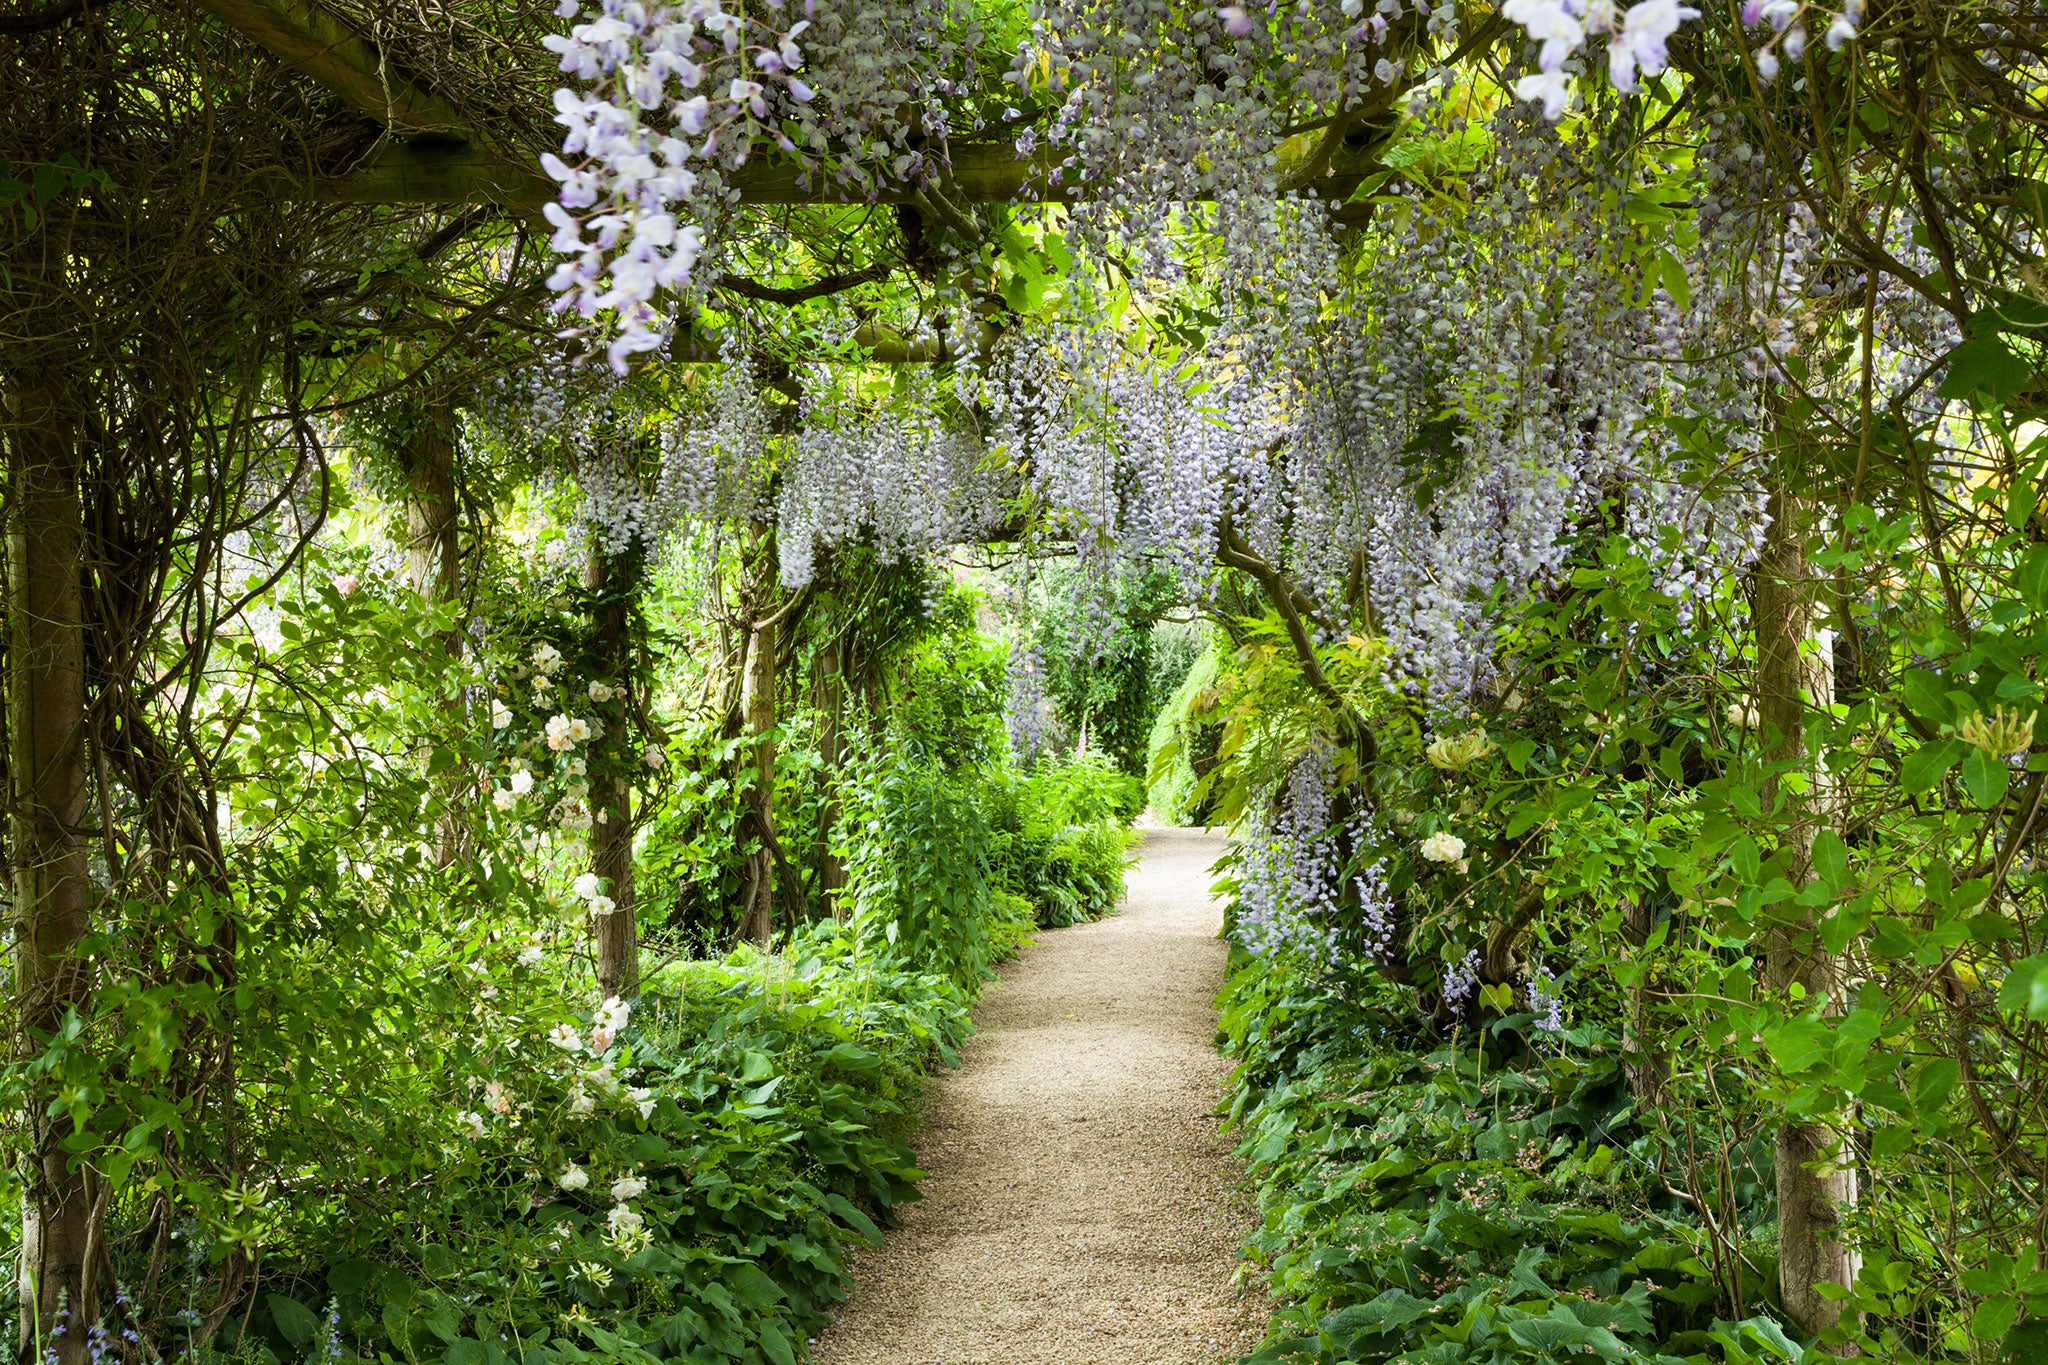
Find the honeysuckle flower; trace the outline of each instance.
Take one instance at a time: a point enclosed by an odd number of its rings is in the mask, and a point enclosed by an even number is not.
[[[610,1189],[611,1198],[616,1202],[621,1203],[637,1198],[645,1192],[646,1182],[637,1176],[629,1175],[616,1180]]]
[[[559,1024],[549,1033],[549,1041],[563,1051],[573,1053],[581,1051],[583,1046],[583,1040],[579,1031],[570,1024]]]
[[[575,1192],[586,1188],[590,1182],[588,1174],[579,1165],[571,1164],[557,1178],[556,1182],[559,1188],[567,1192]]]
[[[1492,751],[1492,743],[1483,728],[1475,728],[1461,734],[1440,736],[1426,748],[1426,757],[1433,766],[1445,771],[1460,771]]]
[[[1465,842],[1457,836],[1439,830],[1425,838],[1420,847],[1421,856],[1428,861],[1439,863],[1456,863],[1464,857]]]
[[[620,1234],[635,1231],[643,1226],[644,1220],[642,1215],[625,1204],[617,1204],[609,1212],[607,1218],[608,1225],[613,1233]]]

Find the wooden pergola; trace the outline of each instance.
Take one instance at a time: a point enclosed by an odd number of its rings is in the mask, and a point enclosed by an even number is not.
[[[385,129],[385,137],[366,161],[342,174],[299,179],[287,191],[322,202],[365,204],[492,204],[529,212],[555,197],[557,186],[539,169],[537,148],[514,146],[468,117],[421,79],[402,70],[379,44],[312,0],[198,0],[206,11],[293,70],[310,79]],[[726,175],[744,202],[759,204],[915,203],[936,191],[951,203],[1075,202],[1091,197],[1095,185],[1069,180],[1061,167],[1065,152],[1048,146],[1021,157],[1006,141],[957,140],[948,146],[943,170],[931,185],[887,183],[876,189],[833,184],[828,176],[806,180],[800,167],[772,159],[754,160]],[[1275,150],[1275,191],[1344,200],[1376,169],[1392,121],[1384,114],[1336,118],[1314,134],[1290,139]]]

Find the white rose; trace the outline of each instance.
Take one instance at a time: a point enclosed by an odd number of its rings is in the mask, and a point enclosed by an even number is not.
[[[610,1195],[615,1202],[622,1203],[639,1197],[646,1189],[646,1182],[637,1176],[627,1176],[619,1179],[611,1186]]]
[[[588,904],[590,914],[601,917],[613,914],[617,908],[615,901],[607,895],[599,894],[590,898]]]
[[[601,880],[595,873],[586,872],[577,876],[573,884],[573,892],[578,899],[589,900],[599,894]]]
[[[660,746],[649,744],[643,754],[643,761],[650,770],[658,770],[665,766],[666,760],[666,753]]]
[[[491,709],[491,723],[494,729],[503,729],[511,724],[513,716],[509,708],[505,706],[502,700],[493,699]]]
[[[582,1190],[589,1185],[589,1175],[579,1166],[572,1164],[557,1178],[556,1184],[563,1190],[570,1192]]]
[[[574,1026],[567,1024],[559,1024],[550,1032],[549,1041],[566,1052],[578,1052],[583,1048],[582,1036]]]
[[[534,785],[534,775],[529,771],[520,770],[512,772],[509,779],[509,785],[512,792],[522,796],[530,792]]]
[[[517,804],[518,798],[518,793],[509,789],[495,789],[493,795],[493,804],[499,811],[509,810]]]
[[[1457,863],[1464,857],[1465,843],[1460,837],[1441,831],[1428,836],[1422,843],[1420,851],[1425,860],[1440,863]]]

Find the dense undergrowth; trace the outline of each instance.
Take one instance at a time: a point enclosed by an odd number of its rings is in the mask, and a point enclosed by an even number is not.
[[[1729,1321],[1715,1311],[1723,1296],[1703,1230],[1660,1159],[1658,1142],[1638,1128],[1610,1041],[1587,1029],[1542,1052],[1525,1040],[1526,1014],[1478,1038],[1419,1038],[1395,1001],[1351,1003],[1284,961],[1253,961],[1234,977],[1223,998],[1222,1039],[1239,1064],[1228,1110],[1256,1187],[1262,1226],[1248,1244],[1280,1304],[1258,1362],[1410,1362],[1437,1365],[1578,1360],[1755,1362],[1798,1359],[1802,1351],[1769,1315]],[[1764,1299],[1775,1279],[1770,1238],[1743,1247],[1749,1292]]]
[[[741,950],[725,961],[679,964],[660,975],[616,1041],[604,1082],[590,1083],[588,1068],[541,1059],[499,1082],[518,1124],[494,1127],[401,1197],[380,1222],[342,1221],[310,1245],[291,1249],[235,1346],[242,1357],[438,1360],[454,1365],[577,1360],[791,1361],[845,1289],[848,1245],[876,1239],[895,1205],[915,1195],[920,1175],[906,1142],[921,1072],[956,1058],[975,988],[940,974],[880,965],[856,955],[852,938],[825,926],[798,937],[780,956]],[[1012,919],[994,925],[998,954],[1016,945],[1023,926]]]

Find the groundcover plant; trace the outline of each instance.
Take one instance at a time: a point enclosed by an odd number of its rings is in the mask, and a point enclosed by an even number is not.
[[[1,1315],[25,1360],[795,1361],[847,1287],[845,1253],[913,1194],[917,1078],[953,1056],[982,983],[1027,934],[1114,912],[1137,810],[1232,828],[1222,1043],[1240,1066],[1228,1104],[1265,1220],[1246,1253],[1278,1303],[1266,1360],[2033,1360],[2048,1352],[2048,964],[2041,660],[2048,638],[2047,14],[2016,0],[1504,0],[678,0],[674,1],[57,0],[0,17],[0,408],[8,1000],[1,1245],[20,1273]]]

